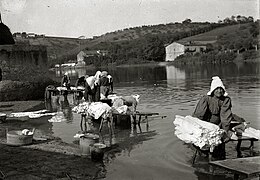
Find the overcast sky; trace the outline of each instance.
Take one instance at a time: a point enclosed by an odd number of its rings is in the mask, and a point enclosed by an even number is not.
[[[172,22],[181,22],[189,17],[194,22],[216,22],[232,15],[252,16],[256,19],[259,19],[259,0],[0,0],[0,9],[2,16],[2,20],[10,29],[12,33],[17,32],[33,32],[39,34],[44,34],[48,36],[56,36],[77,37],[82,36],[90,37],[107,33],[126,28],[147,25],[165,24]]]

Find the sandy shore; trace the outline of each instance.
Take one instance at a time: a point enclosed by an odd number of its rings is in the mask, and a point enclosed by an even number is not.
[[[27,180],[34,179],[97,179],[102,176],[103,167],[103,163],[92,162],[90,158],[81,156],[77,145],[63,143],[59,138],[51,137],[51,136],[45,139],[40,139],[34,140],[32,145],[13,147],[6,144],[6,128],[10,128],[16,125],[14,122],[0,123],[0,180],[3,175],[7,179],[25,179]],[[41,105],[42,102],[38,101],[19,101],[15,102],[0,102],[0,113],[6,113],[27,111]]]

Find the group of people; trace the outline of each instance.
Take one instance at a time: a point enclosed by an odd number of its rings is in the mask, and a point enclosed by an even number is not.
[[[75,87],[79,90],[78,93],[78,99],[83,99],[84,97],[85,101],[92,102],[97,102],[108,97],[109,94],[113,92],[113,79],[111,75],[109,75],[107,71],[97,71],[94,76],[84,75],[86,76],[81,76],[76,80]],[[69,89],[71,85],[70,78],[68,75],[68,73],[64,73],[64,75],[61,82],[61,86],[66,88]]]
[[[235,130],[236,136],[240,136],[245,128],[246,124],[244,119],[232,113],[231,108],[232,108],[231,99],[226,91],[225,87],[221,79],[217,76],[214,77],[213,76],[209,92],[200,99],[197,105],[193,114],[193,117],[196,117],[200,119],[217,125],[225,131],[225,135],[223,138],[223,144],[216,149],[218,155],[221,154],[225,157],[225,143],[229,141]],[[94,76],[82,76],[77,79],[75,86],[78,88],[82,87],[85,90],[79,95],[81,99],[84,97],[85,101],[94,102],[99,101],[108,97],[109,93],[113,92],[113,80],[111,75],[109,75],[107,71],[97,71]],[[69,88],[70,86],[70,79],[67,73],[65,73],[62,82],[62,86]],[[237,127],[232,127],[232,121],[236,121],[241,124]]]

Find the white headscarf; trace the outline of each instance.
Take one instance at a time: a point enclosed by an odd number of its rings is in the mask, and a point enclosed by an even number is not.
[[[224,87],[222,80],[217,76],[213,76],[215,77],[212,77],[212,80],[210,90],[210,91],[206,94],[210,96],[215,89],[219,87],[223,88],[224,92],[225,90],[224,96],[227,96],[228,94],[225,89],[225,85]]]
[[[95,77],[94,76],[90,76],[86,78],[86,82],[87,82],[91,89],[94,89]]]

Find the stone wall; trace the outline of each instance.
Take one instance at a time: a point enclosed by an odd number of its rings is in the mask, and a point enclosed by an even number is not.
[[[11,66],[21,65],[24,66],[32,65],[34,66],[43,67],[43,68],[48,66],[47,50],[46,46],[26,45],[0,45],[0,64],[5,64]]]

